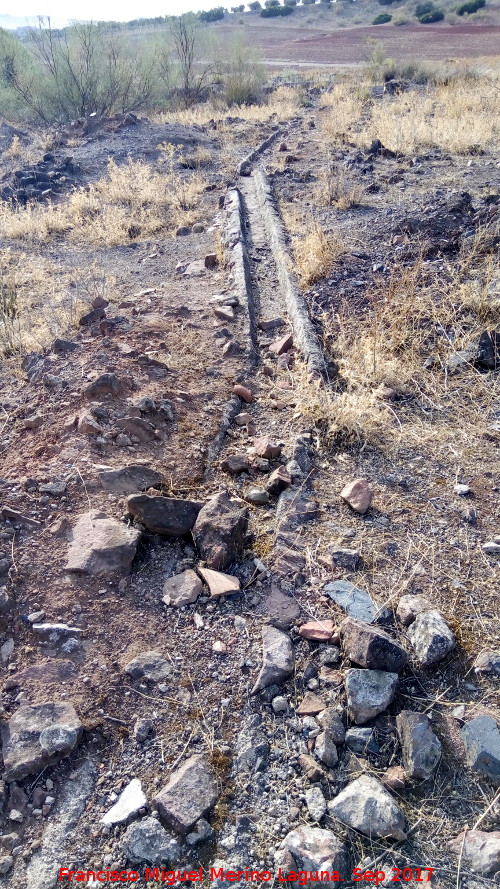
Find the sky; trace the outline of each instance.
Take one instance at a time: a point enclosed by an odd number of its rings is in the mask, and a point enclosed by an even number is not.
[[[15,19],[15,25],[4,22],[4,26],[11,27],[26,23],[26,18],[31,19],[39,15],[50,15],[56,27],[66,23],[69,19],[86,20],[106,20],[125,21],[141,17],[153,17],[161,15],[177,15],[185,12],[209,9],[219,5],[230,5],[229,0],[227,4],[220,0],[139,0],[81,0],[23,0],[17,0],[15,7],[15,16],[12,16],[12,5],[10,9],[11,15],[3,17],[0,3],[0,27],[4,18]],[[233,5],[237,5],[237,0],[233,0]]]

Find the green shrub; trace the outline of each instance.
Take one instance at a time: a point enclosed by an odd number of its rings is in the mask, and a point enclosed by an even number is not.
[[[463,3],[458,7],[456,11],[459,16],[462,16],[466,14],[473,14],[486,5],[486,0],[468,0],[468,2]]]
[[[311,5],[315,5],[316,1],[317,0],[302,0],[302,5],[307,6]]]
[[[385,13],[381,13],[375,17],[372,21],[372,25],[380,25],[388,23],[392,21],[392,15]]]
[[[257,0],[251,0],[253,1],[248,4],[249,10],[254,11],[260,11],[262,7],[261,3]]]
[[[294,8],[290,6],[273,6],[275,5],[263,9],[260,13],[261,17],[267,18],[272,17],[286,16],[292,14],[294,10]]]
[[[418,3],[415,9],[415,15],[420,23],[425,24],[436,22],[444,19],[444,13],[442,10],[435,6],[432,0],[424,0],[424,2]]]
[[[198,13],[200,21],[205,22],[211,22],[223,19],[224,17],[225,11],[224,7],[219,7],[209,10]]]
[[[435,8],[429,12],[423,15],[419,19],[420,24],[428,24],[443,20],[444,18],[444,12],[437,8]]]
[[[297,0],[284,0],[284,5],[287,6],[292,7],[296,7],[297,3]]]

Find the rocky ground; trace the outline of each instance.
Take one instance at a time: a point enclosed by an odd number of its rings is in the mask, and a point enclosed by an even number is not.
[[[288,313],[289,305],[254,176],[236,176],[236,164],[277,125],[276,138],[252,166],[264,165],[286,219],[309,203],[323,160],[321,97],[293,120],[242,127],[231,178],[213,166],[195,221],[169,234],[96,249],[67,242],[63,236],[31,249],[76,271],[96,262],[114,280],[104,292],[90,294],[75,333],[21,359],[6,357],[1,379],[2,457],[0,540],[3,782],[0,872],[7,887],[55,887],[60,867],[75,871],[136,869],[139,886],[156,885],[144,875],[147,866],[215,871],[258,869],[303,885],[296,871],[336,871],[343,883],[397,881],[473,889],[494,884],[500,870],[499,787],[500,782],[498,572],[498,333],[489,322],[480,341],[450,343],[451,331],[432,333],[430,373],[442,373],[459,406],[462,418],[437,448],[427,430],[442,422],[426,403],[388,379],[381,395],[408,436],[393,446],[324,435],[325,419],[312,412],[319,391],[339,396],[346,385],[334,346],[339,315],[346,310],[359,329],[373,308],[372,290],[420,262],[426,275],[443,282],[462,261],[462,245],[480,228],[487,263],[498,246],[498,158],[491,151],[470,160],[434,151],[412,158],[352,143],[334,147],[334,161],[364,188],[361,208],[313,208],[324,228],[340,231],[347,246],[327,274],[303,291],[324,352],[325,380],[308,375]],[[158,140],[218,153],[217,130],[150,132],[152,125],[119,121],[96,135],[81,125],[69,190],[96,179],[111,150],[118,164],[131,152],[155,162]],[[11,202],[16,188],[38,188],[32,162],[26,183],[7,162],[4,197]],[[465,373],[474,373],[474,424],[467,399]],[[303,235],[294,228],[289,250]],[[16,252],[14,238],[0,246]],[[66,200],[62,185],[53,199]]]

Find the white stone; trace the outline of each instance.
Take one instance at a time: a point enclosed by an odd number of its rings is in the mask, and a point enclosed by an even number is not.
[[[110,826],[124,822],[131,816],[137,813],[141,808],[147,804],[147,799],[142,790],[140,779],[132,779],[122,792],[114,806],[100,819],[102,824]]]

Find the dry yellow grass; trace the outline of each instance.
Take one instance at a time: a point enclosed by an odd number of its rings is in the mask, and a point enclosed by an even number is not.
[[[298,211],[294,204],[282,204],[281,211],[286,227],[292,238],[294,269],[301,287],[306,287],[327,275],[333,264],[345,249],[344,243],[339,233],[326,233],[317,220],[312,217],[306,217]]]
[[[390,149],[407,153],[421,149],[437,147],[449,152],[466,153],[479,146],[483,149],[496,146],[500,143],[499,81],[493,78],[485,78],[478,84],[465,80],[456,80],[447,85],[426,88],[425,92],[407,92],[375,104],[372,109],[371,118],[366,130],[366,145],[374,138],[378,138]]]
[[[74,329],[78,319],[88,307],[95,296],[108,294],[112,283],[94,268],[70,272],[61,265],[47,258],[20,250],[4,249],[0,264],[0,354],[13,355],[46,348],[56,337],[65,336]]]
[[[363,91],[357,88],[350,81],[336,85],[333,91],[326,94],[322,100],[322,105],[325,109],[322,119],[320,129],[321,136],[327,141],[339,142],[350,134],[354,125],[358,123],[363,113],[366,103],[363,97]]]
[[[496,377],[486,377],[471,364],[463,367],[456,374],[450,371],[448,364],[453,355],[471,346],[486,327],[498,327],[500,320],[500,282],[493,257],[481,258],[479,237],[477,243],[463,252],[456,267],[447,269],[441,280],[426,272],[424,264],[418,261],[414,267],[395,267],[389,284],[371,292],[372,311],[359,318],[347,306],[334,317],[324,315],[325,344],[337,366],[342,384],[338,389],[311,383],[304,374],[298,377],[299,402],[302,413],[322,426],[327,441],[355,440],[388,449],[397,448],[402,441],[417,446],[453,447],[454,440],[465,446],[491,423],[493,407],[500,397],[500,380]],[[395,408],[383,388],[392,389],[401,399]]]
[[[314,193],[316,202],[320,206],[333,206],[341,210],[349,209],[360,204],[363,192],[362,186],[358,183],[351,181],[344,171],[336,165],[330,152],[327,151],[325,162],[319,172],[319,181]]]
[[[106,176],[87,187],[79,189],[57,205],[34,204],[20,209],[4,204],[0,208],[0,233],[3,237],[31,242],[45,242],[56,235],[65,236],[69,242],[103,246],[117,245],[170,230],[191,220],[190,211],[194,210],[205,187],[205,180],[199,172],[191,173],[184,178],[174,171],[172,162],[167,158],[165,171],[154,170],[150,165],[130,160],[120,168],[110,159]]]
[[[188,109],[171,112],[161,112],[149,117],[154,121],[160,123],[178,123],[191,126],[196,125],[205,126],[213,119],[219,119],[224,116],[234,117],[246,122],[257,123],[265,122],[274,115],[278,116],[282,121],[295,116],[300,105],[301,93],[299,87],[279,87],[271,92],[265,105],[243,105],[228,107],[223,103],[212,102],[198,105]],[[217,124],[217,132],[222,133],[226,128],[230,131],[235,128],[233,124],[220,120]]]

